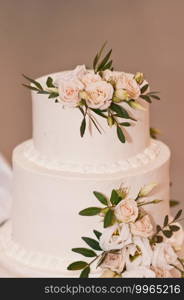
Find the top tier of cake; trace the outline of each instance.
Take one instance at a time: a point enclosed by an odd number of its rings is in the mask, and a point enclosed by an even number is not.
[[[82,118],[82,115],[78,108],[64,108],[61,103],[55,103],[54,99],[48,99],[47,95],[36,94],[33,90],[32,94],[33,106],[33,143],[35,150],[43,159],[57,163],[57,161],[72,164],[78,163],[89,164],[93,164],[113,163],[126,160],[144,152],[149,147],[151,143],[149,131],[149,104],[140,99],[140,103],[146,110],[134,110],[125,103],[119,104],[124,106],[131,116],[138,120],[135,122],[131,120],[132,126],[124,128],[124,132],[126,136],[126,143],[122,143],[118,140],[115,126],[111,128],[108,126],[105,119],[95,114],[94,116],[96,121],[101,127],[102,134],[100,134],[93,125],[88,122],[85,135],[81,138],[80,133],[80,126]],[[50,75],[36,79],[44,86],[47,78]],[[62,74],[60,73],[50,74],[55,81]]]

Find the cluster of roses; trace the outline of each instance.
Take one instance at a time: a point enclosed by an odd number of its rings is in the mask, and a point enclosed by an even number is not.
[[[54,81],[55,89],[49,87],[47,91],[59,93],[58,101],[62,102],[65,105],[75,107],[80,106],[82,100],[85,100],[88,107],[102,110],[106,109],[110,106],[113,99],[126,100],[132,99],[137,100],[141,93],[141,85],[143,82],[143,74],[138,72],[135,76],[127,73],[111,71],[112,70],[106,70],[97,74],[92,70],[87,70],[84,65],[76,67],[73,71],[70,71],[63,74]],[[142,106],[137,104],[137,108]]]
[[[116,201],[117,205],[112,205],[102,210],[95,213],[95,208],[90,212],[90,207],[80,212],[81,215],[93,215],[98,214],[104,217],[104,213],[109,209],[113,212],[112,218],[108,224],[106,223],[104,231],[98,235],[100,248],[103,252],[98,256],[96,256],[98,262],[97,266],[102,270],[99,275],[101,277],[120,277],[124,278],[129,277],[137,277],[141,278],[156,277],[165,277],[163,278],[173,277],[171,271],[178,262],[178,257],[177,253],[181,248],[183,241],[184,234],[181,225],[173,219],[166,216],[164,228],[158,227],[160,231],[158,241],[156,238],[156,228],[153,224],[150,217],[143,208],[144,205],[151,204],[155,204],[160,202],[160,200],[154,200],[149,202],[144,199],[151,191],[156,184],[149,184],[141,189],[135,200],[131,199],[128,199],[126,190],[116,190],[117,195],[121,195],[118,202],[116,197]],[[168,232],[169,227],[174,229],[173,234],[167,237],[162,233]],[[95,195],[101,202],[105,204],[104,199],[102,202],[102,197],[99,193]],[[73,250],[74,252],[82,253],[85,257],[85,251],[82,252]],[[71,264],[68,270],[73,269]],[[89,264],[84,267],[89,269]]]

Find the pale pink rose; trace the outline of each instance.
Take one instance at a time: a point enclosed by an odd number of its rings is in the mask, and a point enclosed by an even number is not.
[[[131,223],[130,226],[132,234],[135,235],[145,237],[150,237],[153,233],[153,226],[150,219],[148,215],[146,215],[134,223]]]
[[[103,269],[109,269],[115,272],[120,273],[123,271],[125,264],[125,262],[122,251],[120,251],[115,253],[111,252],[107,253],[103,262],[100,266]]]
[[[154,247],[153,251],[152,266],[155,267],[166,270],[169,270],[173,268],[170,264],[175,265],[177,262],[177,256],[175,252],[171,246],[167,243],[163,242],[161,243],[157,243]]]
[[[88,106],[91,108],[107,109],[110,106],[114,90],[111,84],[104,81],[99,81],[91,83],[86,87],[86,89],[85,90],[87,94],[87,99],[86,101]]]
[[[126,271],[122,273],[122,278],[154,278],[156,277],[154,272],[150,269],[145,267],[137,267],[137,268],[129,270]]]
[[[131,243],[132,242],[132,238],[128,224],[115,224],[111,226],[106,228],[105,228],[100,238],[100,243],[99,241],[100,246],[104,251],[108,251],[112,250],[121,249],[126,245]]]
[[[116,87],[117,91],[119,89],[125,89],[129,97],[129,99],[138,99],[141,93],[140,91],[140,87],[139,85],[134,78],[132,74],[128,74],[124,73],[125,74],[122,74],[120,78],[117,80]]]
[[[152,267],[152,270],[155,272],[156,278],[171,278],[173,277],[169,270],[163,269],[161,269],[157,267]]]
[[[59,101],[64,103],[67,107],[68,106],[74,107],[78,105],[80,100],[80,92],[83,88],[83,84],[78,80],[76,79],[72,79],[74,80],[70,80],[64,81],[66,80],[61,80],[59,84]]]
[[[174,234],[169,238],[167,238],[164,236],[163,235],[164,241],[165,242],[171,245],[176,251],[180,251],[183,245],[184,239],[184,232],[182,227],[180,223],[176,222],[172,223],[172,225],[178,226],[180,229],[177,231],[172,233]],[[170,218],[169,222],[173,221],[172,220],[172,218]]]
[[[138,215],[138,209],[137,202],[135,200],[123,199],[115,208],[115,215],[118,220],[122,222],[127,223],[133,222],[137,219]]]
[[[90,84],[90,83],[94,83],[100,81],[102,81],[102,77],[101,79],[100,75],[93,73],[95,72],[89,71],[88,72],[84,74],[81,78],[82,83],[86,86]]]

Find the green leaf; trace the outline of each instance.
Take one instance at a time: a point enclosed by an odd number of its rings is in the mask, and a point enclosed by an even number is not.
[[[123,122],[118,124],[121,124],[119,125],[126,127],[130,127],[132,125],[128,122]]]
[[[103,204],[107,206],[108,204],[108,202],[105,196],[102,194],[96,191],[93,192],[93,193],[98,200]]]
[[[46,83],[47,87],[55,87],[53,84],[53,79],[50,77],[48,77]]]
[[[40,83],[30,78],[23,74],[23,77],[35,85],[39,90],[43,90],[43,89]]]
[[[170,200],[170,207],[173,207],[179,204],[179,201],[174,200]]]
[[[60,95],[57,93],[51,93],[48,98],[50,99],[51,98],[56,98]]]
[[[98,255],[93,251],[93,250],[85,248],[73,248],[72,251],[76,253],[78,253],[86,257],[94,257]]]
[[[35,91],[39,91],[39,89],[30,85],[22,84],[23,86],[27,88]]]
[[[98,251],[102,251],[101,246],[100,248],[99,242],[91,238],[87,237],[82,237],[83,241],[85,241],[87,244],[89,246],[93,249]]]
[[[168,215],[166,215],[164,220],[164,224],[163,224],[165,228],[168,224],[169,220],[169,219]]]
[[[86,266],[88,267],[84,268],[80,275],[80,278],[88,278],[89,276],[90,270],[90,266]]]
[[[180,209],[176,215],[173,221],[173,222],[178,219],[181,215],[182,213],[182,209]]]
[[[83,261],[77,261],[72,263],[67,267],[67,270],[80,270],[87,266],[89,264]]]
[[[84,216],[91,216],[98,215],[101,211],[102,209],[98,207],[91,207],[87,208],[79,212],[79,215]]]
[[[40,90],[39,89],[38,94],[46,94],[47,95],[51,93],[49,92],[44,90]]]
[[[86,121],[85,117],[84,117],[80,127],[80,133],[81,137],[83,137],[85,132],[86,126]]]
[[[104,58],[99,65],[97,69],[97,72],[101,71],[102,69],[103,71],[103,68],[108,61],[111,55],[112,51],[112,49],[111,49]]]
[[[117,205],[122,199],[118,194],[116,190],[113,189],[111,195],[110,201],[112,204],[113,205]]]
[[[156,100],[160,100],[160,97],[156,95],[151,94],[150,97],[156,99]]]
[[[117,116],[122,118],[134,120],[135,121],[135,119],[133,119],[123,107],[117,104],[112,102],[110,108],[112,111],[116,112]]]
[[[109,209],[106,214],[104,218],[104,228],[106,228],[112,225],[113,225],[114,221],[114,212],[110,209]]]
[[[160,225],[157,225],[156,228],[157,233],[158,232],[162,231],[162,229]]]
[[[93,112],[100,116],[104,118],[108,118],[107,117],[100,109],[91,109]]]
[[[102,71],[104,71],[111,68],[112,64],[113,61],[111,59],[102,69]]]
[[[158,234],[155,238],[155,242],[158,243],[164,242],[163,241],[163,237],[159,235]]]
[[[96,70],[96,67],[99,60],[103,52],[105,47],[106,47],[107,42],[105,42],[102,46],[100,50],[96,55],[93,62],[93,69]]]
[[[147,84],[145,84],[141,89],[141,94],[142,94],[148,89],[149,85]]]
[[[172,232],[176,232],[176,231],[180,230],[180,227],[176,225],[170,225],[169,228]]]
[[[168,230],[163,230],[164,237],[165,235],[168,239],[169,238],[172,236],[172,231]]]
[[[98,240],[99,240],[102,234],[102,233],[96,230],[93,230],[94,233]]]
[[[121,128],[117,125],[117,135],[119,139],[122,143],[125,143],[125,137]]]
[[[153,103],[152,102],[149,96],[145,95],[140,95],[140,97],[149,103]]]

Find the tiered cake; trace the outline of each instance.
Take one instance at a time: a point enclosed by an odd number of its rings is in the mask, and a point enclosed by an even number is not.
[[[150,138],[149,105],[143,98],[136,102],[140,109],[134,109],[124,101],[118,103],[116,95],[116,104],[126,108],[126,112],[132,116],[132,125],[124,129],[125,144],[118,140],[116,132],[117,128],[108,123],[113,119],[106,120],[98,113],[97,106],[93,106],[95,116],[93,120],[103,128],[100,134],[87,118],[85,126],[86,131],[83,137],[78,133],[82,115],[75,107],[63,107],[56,94],[51,100],[44,93],[40,93],[36,90],[32,92],[33,108],[33,139],[27,141],[20,145],[14,150],[13,157],[14,185],[13,190],[13,206],[12,219],[1,228],[0,239],[0,262],[11,276],[25,277],[30,276],[50,276],[69,277],[78,276],[77,272],[67,270],[68,264],[78,259],[78,254],[70,251],[77,245],[83,248],[84,242],[79,240],[81,236],[91,236],[91,229],[101,230],[103,226],[98,216],[90,217],[81,217],[78,212],[89,206],[94,207],[94,198],[93,191],[99,191],[105,194],[110,194],[113,189],[117,189],[123,186],[129,188],[129,197],[134,199],[142,187],[151,183],[158,183],[153,192],[145,200],[150,201],[161,198],[161,203],[147,205],[146,210],[150,215],[155,224],[162,224],[164,216],[169,215],[169,172],[170,152],[168,147],[161,142]],[[71,72],[61,72],[49,76],[56,84],[63,78],[69,82]],[[45,83],[48,76],[37,79],[36,83],[40,83],[44,90],[54,93],[57,93],[52,83],[47,89]],[[31,87],[36,87],[33,82]]]

